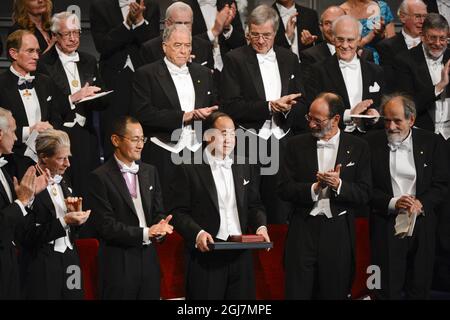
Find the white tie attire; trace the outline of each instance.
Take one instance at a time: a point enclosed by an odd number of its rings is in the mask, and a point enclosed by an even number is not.
[[[353,109],[356,105],[362,101],[363,91],[362,73],[361,68],[360,61],[356,54],[350,62],[339,60],[339,66],[342,73],[350,104],[350,108],[345,110],[343,120],[346,125],[344,132],[352,132],[358,128],[353,122],[350,116],[351,109]]]
[[[450,113],[448,109],[450,105],[449,103],[449,99],[442,95],[442,99],[435,101],[435,108],[430,109],[429,112],[430,117],[434,120],[435,128],[435,133],[440,134],[447,140],[450,136]],[[426,61],[431,78],[434,86],[440,82],[442,69],[444,68],[443,61],[443,55],[437,59],[433,59],[428,56],[423,48]],[[435,92],[436,96],[437,96],[443,92]]]
[[[339,146],[340,138],[340,129],[337,134],[327,141],[321,140],[317,140],[317,147],[318,169],[319,172],[325,172],[335,168],[337,154]],[[315,193],[312,184],[311,191],[311,196],[313,201],[315,202],[313,208],[310,213],[311,216],[324,215],[328,218],[332,218],[332,214],[330,204],[330,188],[326,187],[320,190],[318,194]],[[341,181],[336,191],[337,194],[339,194],[342,183]],[[344,214],[347,212],[345,211],[338,214],[340,215]]]
[[[416,47],[420,42],[421,44],[421,38],[420,36],[415,38],[412,37],[405,32],[403,28],[402,31],[402,33],[404,37],[406,45],[407,45],[408,50],[414,48],[412,47]]]
[[[287,25],[289,18],[297,12],[295,5],[295,4],[290,7],[292,8],[287,8],[278,3],[276,3],[277,8],[280,13],[285,30],[286,30]],[[288,42],[290,46],[291,44],[291,51],[297,55],[297,57],[299,56],[298,39],[298,33],[297,26],[295,26],[295,30],[294,37],[293,41],[291,43],[291,40],[286,37],[286,38]],[[295,18],[298,19],[298,17]]]
[[[21,98],[25,109],[26,117],[27,115],[28,126],[22,128],[22,142],[25,143],[30,135],[29,128],[41,121],[41,112],[39,100],[36,92],[34,87],[31,89],[23,89],[25,90],[18,89]],[[10,71],[19,78],[18,83],[19,86],[26,81],[30,82],[34,80],[34,76],[30,76],[30,74],[23,76],[18,73],[11,65],[10,67]]]
[[[281,79],[278,64],[275,51],[271,48],[266,54],[256,54],[260,71],[262,77],[266,100],[269,101],[280,99],[282,90]],[[266,120],[258,134],[262,139],[268,140],[272,134],[278,139],[283,138],[287,133],[282,130],[275,122],[272,115],[272,120]]]

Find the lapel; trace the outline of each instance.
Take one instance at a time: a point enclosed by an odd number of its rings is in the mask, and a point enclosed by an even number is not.
[[[137,218],[137,213],[133,203],[128,189],[125,181],[121,173],[118,165],[116,161],[114,156],[111,156],[107,163],[108,167],[107,173],[110,177],[112,182],[118,190],[120,195],[125,202],[129,207]]]
[[[123,18],[122,12],[120,7],[119,5],[119,1],[115,0],[112,1],[106,2],[111,4],[108,7],[109,15],[108,13],[107,17],[111,18],[111,26],[116,26],[122,23],[124,19]]]
[[[295,73],[295,70],[290,70],[292,69],[290,65],[288,65],[288,59],[285,59],[281,50],[280,51],[278,46],[274,46],[274,50],[276,54],[277,61],[281,80],[281,96],[287,95],[289,92],[289,85],[290,79],[292,74]]]
[[[320,57],[324,57],[320,60],[324,60],[332,56],[330,51],[326,42],[325,41],[315,46],[312,48],[316,48],[317,52],[317,60],[315,61],[320,61],[319,58]]]
[[[168,69],[166,65],[165,64],[164,60],[160,60],[159,62],[159,66],[157,71],[159,76],[157,78],[166,96],[170,102],[173,110],[174,109],[181,110],[181,107],[178,95],[176,89],[175,85],[171,77]]]
[[[141,199],[147,224],[148,225],[152,225],[151,208],[151,204],[152,206],[151,199],[152,201],[150,188],[151,184],[149,173],[149,168],[145,166],[140,165],[139,170],[137,176],[138,176]]]
[[[256,55],[255,51],[249,46],[247,46],[247,49],[243,51],[245,58],[244,56],[246,66],[256,90],[259,99],[264,101],[266,100],[264,87],[258,61]]]
[[[10,203],[7,193],[3,185],[3,184],[0,183],[0,193],[4,199],[4,202],[5,204]],[[1,169],[9,185],[13,198],[12,200],[14,201],[15,197],[14,196],[14,190],[13,186],[11,186],[9,175],[6,170]]]
[[[409,51],[411,55],[415,61],[415,65],[417,66],[417,74],[421,75],[421,78],[424,83],[428,86],[432,86],[432,81],[431,77],[422,47],[422,45],[418,45],[418,46],[414,48]]]
[[[331,58],[330,59],[327,67],[330,78],[331,80],[334,84],[335,89],[336,88],[338,93],[344,100],[345,105],[346,107],[350,107],[350,103],[347,90],[346,88],[344,79],[341,71],[339,65],[338,59],[336,55],[336,54]]]
[[[244,197],[245,187],[243,183],[243,179],[245,178],[243,168],[244,170],[244,165],[238,165],[233,162],[232,167],[232,171],[235,190],[235,194],[238,212],[240,219],[240,221],[243,221],[241,217],[241,214],[243,214],[244,210],[243,211],[244,205]]]
[[[197,0],[192,0],[188,1],[190,6],[191,6],[193,12],[194,22],[194,26],[198,26],[193,30],[193,35],[203,33],[207,31],[207,29],[205,21],[199,4]]]
[[[205,188],[214,205],[214,207],[218,215],[220,213],[219,209],[218,200],[218,196],[217,191],[212,173],[210,166],[208,163],[203,163],[205,164],[197,165],[193,166],[194,170],[196,170],[200,179],[204,185]]]
[[[343,173],[344,175],[345,173],[345,166],[349,163],[352,156],[353,149],[353,145],[349,143],[345,133],[341,129],[339,140],[339,145],[336,159],[335,166],[335,168],[337,164],[341,164],[342,165],[341,170],[341,178]]]
[[[62,89],[63,93],[67,95],[69,95],[71,91],[70,92],[70,88],[66,73],[59,57],[55,47],[54,46],[50,52],[51,56],[51,64],[47,67],[51,69],[50,75],[57,86]]]
[[[35,89],[39,102],[39,104],[41,112],[41,120],[39,121],[44,121],[48,120],[47,100],[49,96],[47,95],[48,93],[46,86],[44,82],[39,81],[40,79],[39,75],[36,75],[36,78],[34,82],[35,84]],[[57,97],[52,97],[53,100]]]
[[[6,71],[9,78],[5,84],[8,89],[4,91],[10,93],[11,104],[10,108],[15,111],[13,111],[14,117],[18,124],[19,125],[22,121],[22,125],[28,126],[28,120],[23,102],[19,92],[17,82],[18,84],[18,77],[13,74],[10,70]]]
[[[362,81],[362,98],[363,100],[368,99],[370,94],[369,91],[369,87],[375,83],[372,80],[372,75],[368,63],[361,59],[358,59],[360,63],[361,67]]]
[[[424,169],[426,154],[428,150],[426,147],[426,141],[423,141],[419,135],[417,129],[412,129],[413,148],[414,160],[416,172],[416,194],[419,194],[423,191],[419,189],[422,185]]]
[[[390,160],[390,150],[388,146],[388,142],[387,138],[386,133],[380,134],[381,139],[379,145],[373,146],[376,150],[374,154],[376,154],[378,159],[376,160],[377,166],[377,174],[381,175],[381,181],[384,185],[385,190],[387,194],[393,195],[392,183],[391,183]],[[373,168],[373,163],[372,166]]]
[[[188,65],[190,76],[191,76],[195,92],[195,102],[194,106],[195,108],[203,106],[207,105],[206,104],[204,100],[207,89],[205,88],[206,80],[202,75],[201,69],[197,68],[197,66],[192,64],[193,63],[189,63]]]
[[[305,147],[304,151],[297,151],[303,154],[303,152],[304,152],[305,155],[304,157],[300,156],[304,159],[306,166],[307,170],[306,172],[314,177],[314,181],[316,178],[316,174],[318,171],[318,166],[317,145],[317,138],[316,138],[310,134],[309,135],[309,139]]]

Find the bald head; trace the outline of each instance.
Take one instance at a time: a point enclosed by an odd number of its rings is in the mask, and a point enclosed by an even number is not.
[[[332,25],[335,20],[340,17],[346,14],[345,13],[345,12],[341,7],[337,6],[330,6],[322,13],[320,23],[321,30],[325,40],[330,44],[334,44],[333,38]]]
[[[169,6],[166,11],[165,22],[165,26],[168,27],[175,24],[184,25],[191,30],[193,21],[193,14],[192,10],[190,6],[182,2],[178,1]]]
[[[362,26],[359,21],[352,17],[347,15],[345,15],[340,17],[335,20],[332,27],[333,29],[334,42],[338,59],[349,62],[355,58],[359,42],[360,42],[361,36],[360,37]]]

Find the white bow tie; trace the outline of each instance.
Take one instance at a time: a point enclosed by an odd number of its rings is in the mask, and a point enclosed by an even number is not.
[[[139,170],[139,165],[135,163],[133,163],[130,167],[124,166],[122,166],[120,170],[122,173],[126,173],[137,174]]]
[[[319,140],[317,142],[317,148],[329,148],[334,149],[335,147],[335,145],[334,144],[327,141]]]
[[[348,69],[356,70],[358,67],[358,62],[348,62],[341,60],[339,60],[339,65],[341,69],[350,68]]]
[[[131,3],[136,1],[133,0],[119,0],[119,6],[122,8],[129,5]]]
[[[204,5],[207,5],[208,4],[214,7],[216,6],[217,2],[217,0],[198,0],[198,3],[200,7]]]
[[[168,68],[171,75],[175,76],[180,75],[189,75],[189,68],[186,66],[184,66],[180,68],[176,68],[170,67]]]
[[[230,169],[233,163],[233,160],[231,158],[227,157],[225,159],[221,160],[214,160],[214,162],[217,168],[222,167],[228,169]]]
[[[296,13],[297,13],[297,11],[295,6],[294,4],[291,8],[287,8],[283,6],[279,6],[279,10],[281,18],[288,17],[290,17]]]
[[[78,52],[75,52],[70,55],[60,55],[60,59],[62,64],[65,65],[66,63],[73,62],[79,62],[79,56]]]
[[[55,176],[50,178],[49,180],[49,184],[51,185],[54,184],[60,184],[63,178],[61,175],[55,175]]]
[[[274,51],[272,50],[271,49],[268,53],[264,54],[257,54],[257,58],[259,63],[262,64],[266,61],[269,62],[275,62],[276,60],[276,55]]]
[[[35,77],[36,76],[27,75],[25,76],[20,76],[18,80],[18,84],[19,86],[25,83],[25,82],[32,83],[34,81]]]
[[[0,168],[7,164],[9,162],[3,158],[5,157],[1,157],[0,160]]]
[[[388,145],[390,149],[390,151],[395,152],[398,150],[411,151],[411,147],[410,147],[409,143],[388,143]]]

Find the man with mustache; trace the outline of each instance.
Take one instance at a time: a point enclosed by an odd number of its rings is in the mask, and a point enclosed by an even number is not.
[[[371,147],[371,163],[373,175],[373,190],[370,219],[372,264],[381,267],[381,287],[375,292],[379,299],[401,299],[404,293],[405,299],[429,299],[434,261],[436,226],[436,206],[447,196],[448,176],[448,159],[442,139],[437,135],[415,127],[416,111],[414,103],[409,97],[398,94],[386,97],[381,107],[381,113],[384,118],[385,132],[379,131],[368,134],[367,139]],[[400,232],[398,224],[408,216],[417,215],[412,234],[404,236]]]
[[[371,189],[370,154],[368,144],[356,136],[341,131],[338,126],[340,119],[339,111],[343,106],[343,101],[338,95],[331,93],[322,93],[314,100],[306,117],[312,133],[295,136],[288,141],[278,184],[278,194],[283,200],[291,202],[295,208],[290,220],[285,249],[286,299],[344,299],[348,298],[353,280],[355,249],[355,237],[354,222],[355,214],[369,201]]]

